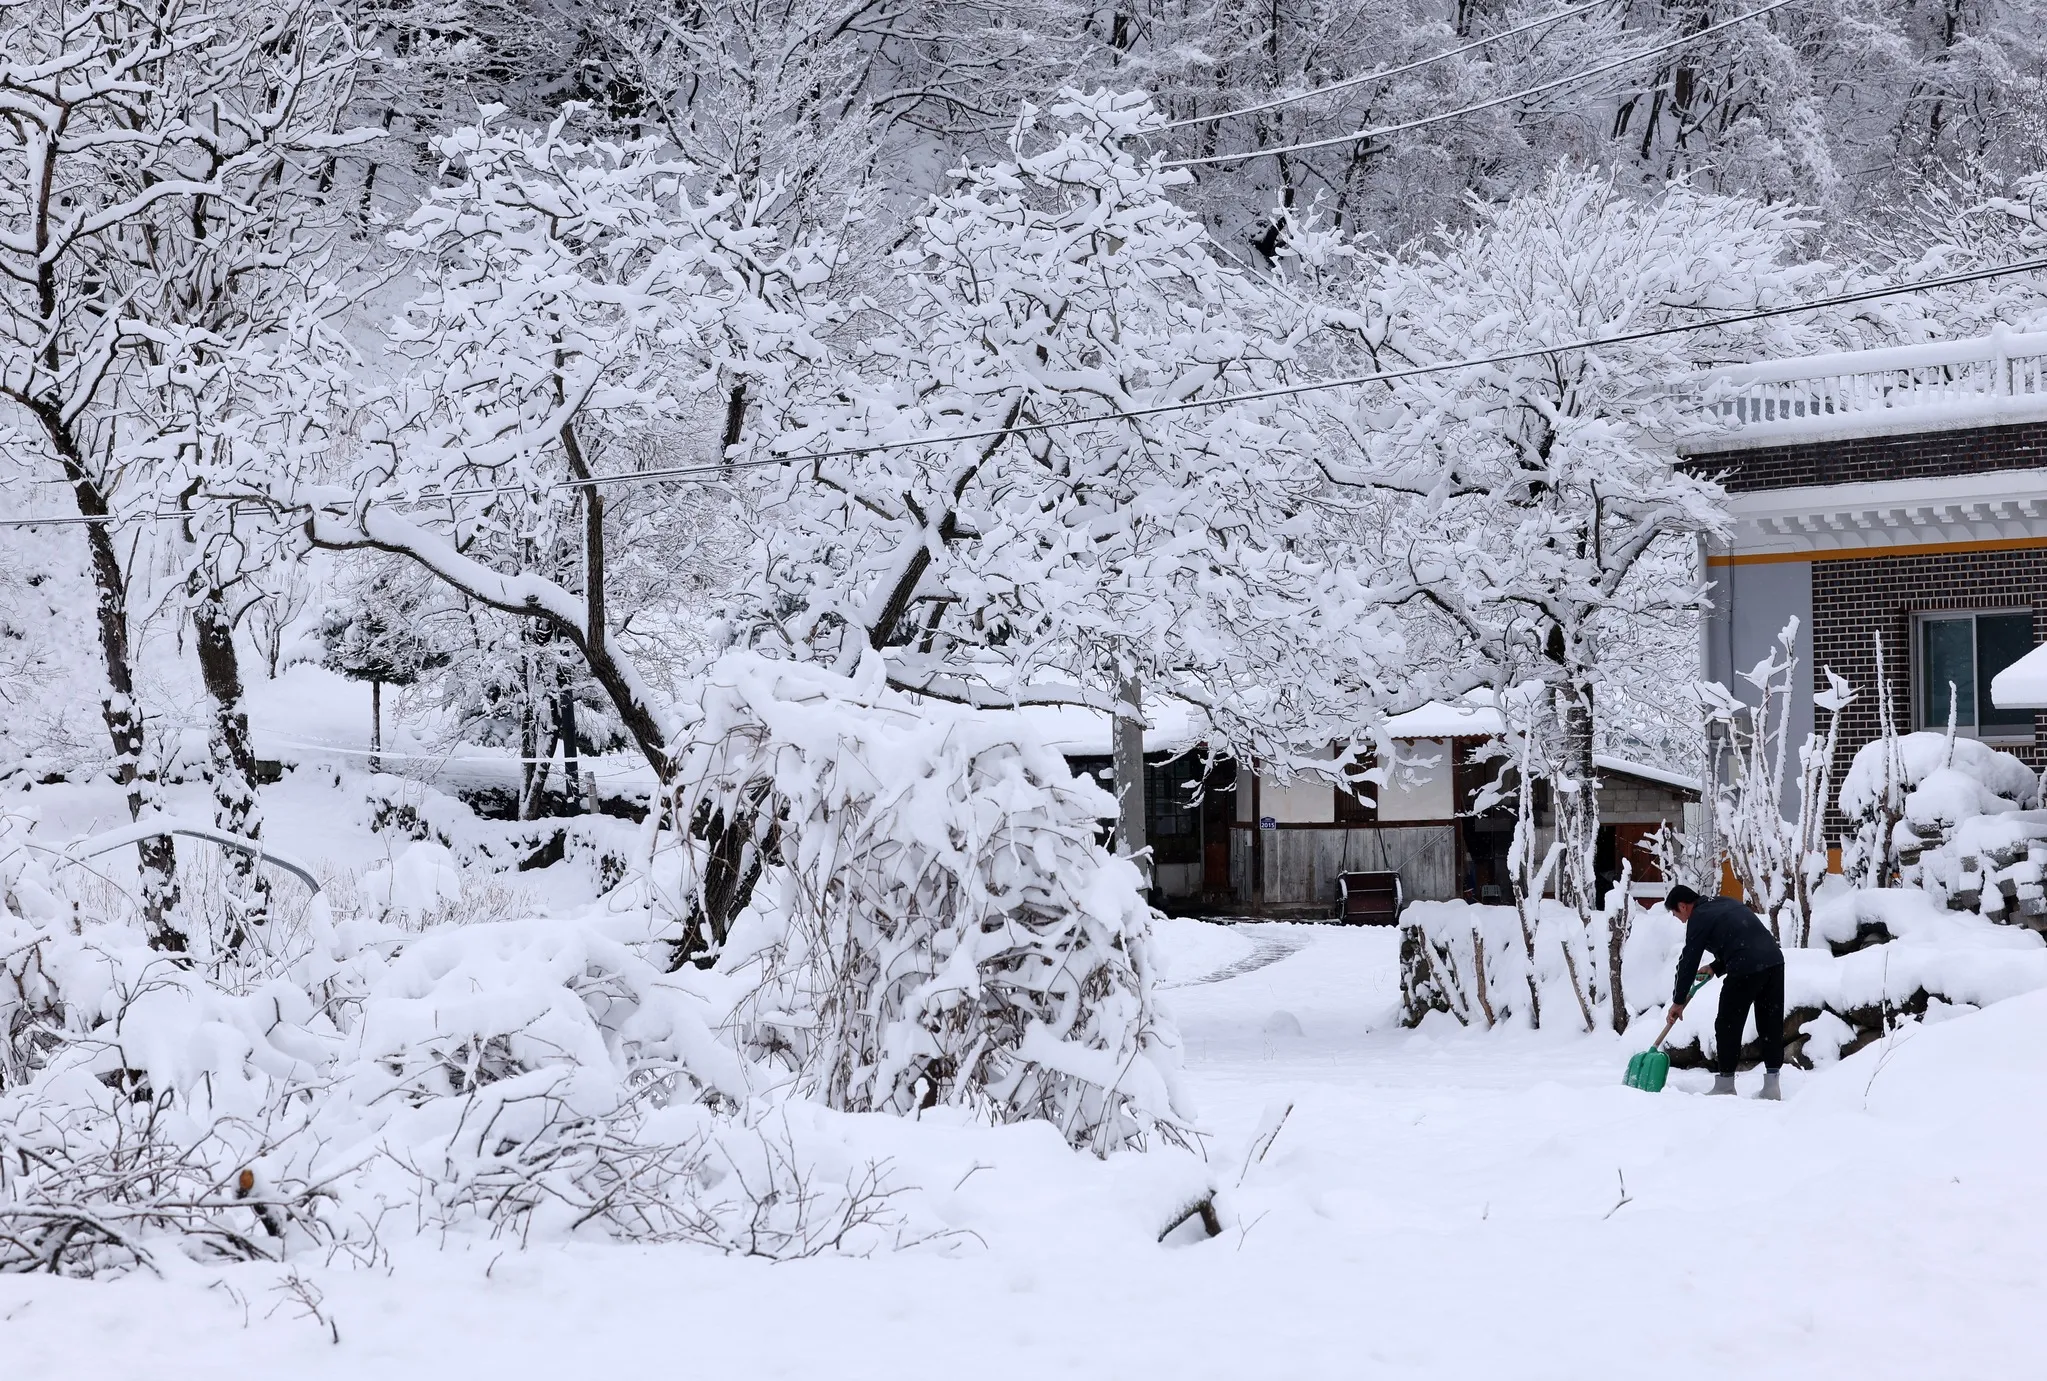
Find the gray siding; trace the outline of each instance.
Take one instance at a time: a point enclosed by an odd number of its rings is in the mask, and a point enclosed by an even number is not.
[[[1814,728],[1814,707],[1809,688],[1818,676],[1813,665],[1813,566],[1804,560],[1710,567],[1712,605],[1706,620],[1705,675],[1753,706],[1759,696],[1755,687],[1741,676],[1777,649],[1777,636],[1790,616],[1799,618],[1795,649],[1799,662],[1795,692],[1789,699],[1789,743],[1801,745]],[[1784,809],[1796,815],[1796,761],[1786,773]],[[1772,713],[1784,708],[1781,700]]]

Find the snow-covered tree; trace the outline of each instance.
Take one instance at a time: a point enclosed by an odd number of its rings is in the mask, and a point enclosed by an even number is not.
[[[1186,179],[1141,147],[1162,119],[1141,97],[1068,92],[1041,131],[1035,114],[1017,127],[1008,159],[963,170],[958,189],[935,200],[899,257],[889,309],[861,315],[838,377],[787,406],[780,431],[756,444],[751,458],[788,457],[757,496],[764,580],[739,610],[752,645],[849,669],[878,651],[896,687],[967,703],[1069,702],[1113,706],[1130,679],[1204,707],[1219,743],[1290,765],[1308,744],[1348,738],[1386,683],[1396,638],[1375,591],[1351,578],[1331,553],[1314,413],[1290,399],[1229,403],[1227,395],[1286,382],[1312,361],[1346,320],[1218,260],[1200,223],[1170,200]]]
[[[1718,485],[1676,467],[1669,437],[1683,426],[1669,384],[1728,355],[1812,349],[1824,326],[1765,324],[1677,334],[1416,376],[1390,383],[1352,419],[1374,486],[1410,495],[1386,540],[1387,559],[1410,576],[1414,600],[1447,630],[1442,655],[1498,695],[1533,681],[1543,689],[1525,702],[1541,760],[1531,766],[1554,789],[1558,858],[1553,873],[1535,853],[1524,856],[1523,885],[1551,876],[1558,895],[1592,930],[1604,900],[1596,894],[1598,704],[1637,627],[1695,610],[1704,594],[1690,557],[1691,539],[1724,524]],[[1595,339],[1685,322],[1700,314],[1788,302],[1830,270],[1797,262],[1796,245],[1807,225],[1790,212],[1678,188],[1649,203],[1626,198],[1608,175],[1561,168],[1538,194],[1479,211],[1476,226],[1384,260],[1366,301],[1384,323],[1381,361],[1422,364],[1506,353],[1560,341]]]
[[[382,693],[385,686],[404,687],[416,684],[423,675],[450,659],[423,617],[428,602],[412,584],[391,571],[372,569],[343,589],[341,596],[323,611],[317,634],[323,646],[322,665],[350,679],[367,682],[371,690],[371,732],[368,765],[371,772],[381,771],[383,728]]]
[[[664,156],[650,143],[578,142],[563,115],[542,130],[517,130],[488,112],[486,122],[441,143],[451,177],[414,215],[398,242],[418,254],[426,289],[392,330],[394,347],[412,363],[403,378],[370,403],[352,487],[306,483],[268,490],[263,501],[304,513],[308,537],[323,548],[380,550],[406,556],[474,602],[538,622],[575,649],[634,742],[665,781],[668,774],[666,710],[642,680],[608,606],[610,549],[604,478],[637,456],[630,435],[674,417],[684,400],[737,373],[775,379],[812,350],[802,291],[823,269],[817,250],[783,248],[734,193],[696,193],[689,166]]]
[[[302,161],[354,142],[337,124],[359,49],[348,17],[324,0],[172,0],[166,2],[19,0],[0,7],[0,398],[23,415],[36,462],[69,490],[81,520],[97,594],[95,622],[107,686],[103,709],[116,778],[128,787],[128,809],[139,819],[149,803],[154,775],[136,691],[131,567],[115,527],[134,511],[163,504],[158,423],[178,412],[155,396],[164,369],[210,362],[278,328],[303,297],[297,278],[319,264],[318,247],[303,236],[309,187]],[[164,947],[184,945],[169,915],[175,904],[174,856],[167,838],[143,843],[144,912]]]

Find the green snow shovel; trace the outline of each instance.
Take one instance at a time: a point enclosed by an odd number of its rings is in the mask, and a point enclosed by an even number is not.
[[[1674,1026],[1675,1018],[1670,1018],[1650,1048],[1631,1057],[1627,1069],[1624,1082],[1627,1087],[1653,1092],[1661,1091],[1665,1085],[1670,1066],[1669,1055],[1660,1048]],[[1710,976],[1698,978],[1687,997],[1687,1004],[1710,980]]]

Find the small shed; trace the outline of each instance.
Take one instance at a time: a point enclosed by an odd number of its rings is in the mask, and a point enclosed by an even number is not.
[[[1511,806],[1476,811],[1476,799],[1498,768],[1478,755],[1502,727],[1497,710],[1432,703],[1388,721],[1403,764],[1391,783],[1362,796],[1346,788],[1337,771],[1298,773],[1285,782],[1236,760],[1207,764],[1197,716],[1187,706],[1168,701],[1147,706],[1145,799],[1156,898],[1168,911],[1324,917],[1336,913],[1339,879],[1346,874],[1394,872],[1406,899],[1501,901],[1509,895],[1506,861],[1514,824]],[[1695,778],[1600,754],[1601,874],[1616,879],[1625,858],[1643,890],[1655,889],[1654,865],[1640,846],[1665,821],[1680,826],[1701,795]],[[1035,734],[1066,756],[1072,768],[1113,790],[1109,716],[1079,707],[1027,707],[1020,711]],[[1549,824],[1546,802],[1538,795],[1539,827]]]

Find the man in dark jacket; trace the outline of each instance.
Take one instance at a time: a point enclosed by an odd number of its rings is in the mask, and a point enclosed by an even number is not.
[[[1733,1095],[1736,1063],[1749,1010],[1754,1009],[1765,1070],[1761,1099],[1779,1100],[1784,1038],[1784,958],[1777,942],[1754,912],[1733,898],[1719,897],[1702,901],[1694,890],[1679,884],[1666,896],[1666,909],[1686,924],[1686,940],[1677,970],[1673,1004],[1668,1013],[1673,1022],[1682,1016],[1701,957],[1709,951],[1715,960],[1708,972],[1717,972],[1723,980],[1716,1023],[1716,1078],[1711,1094]]]

